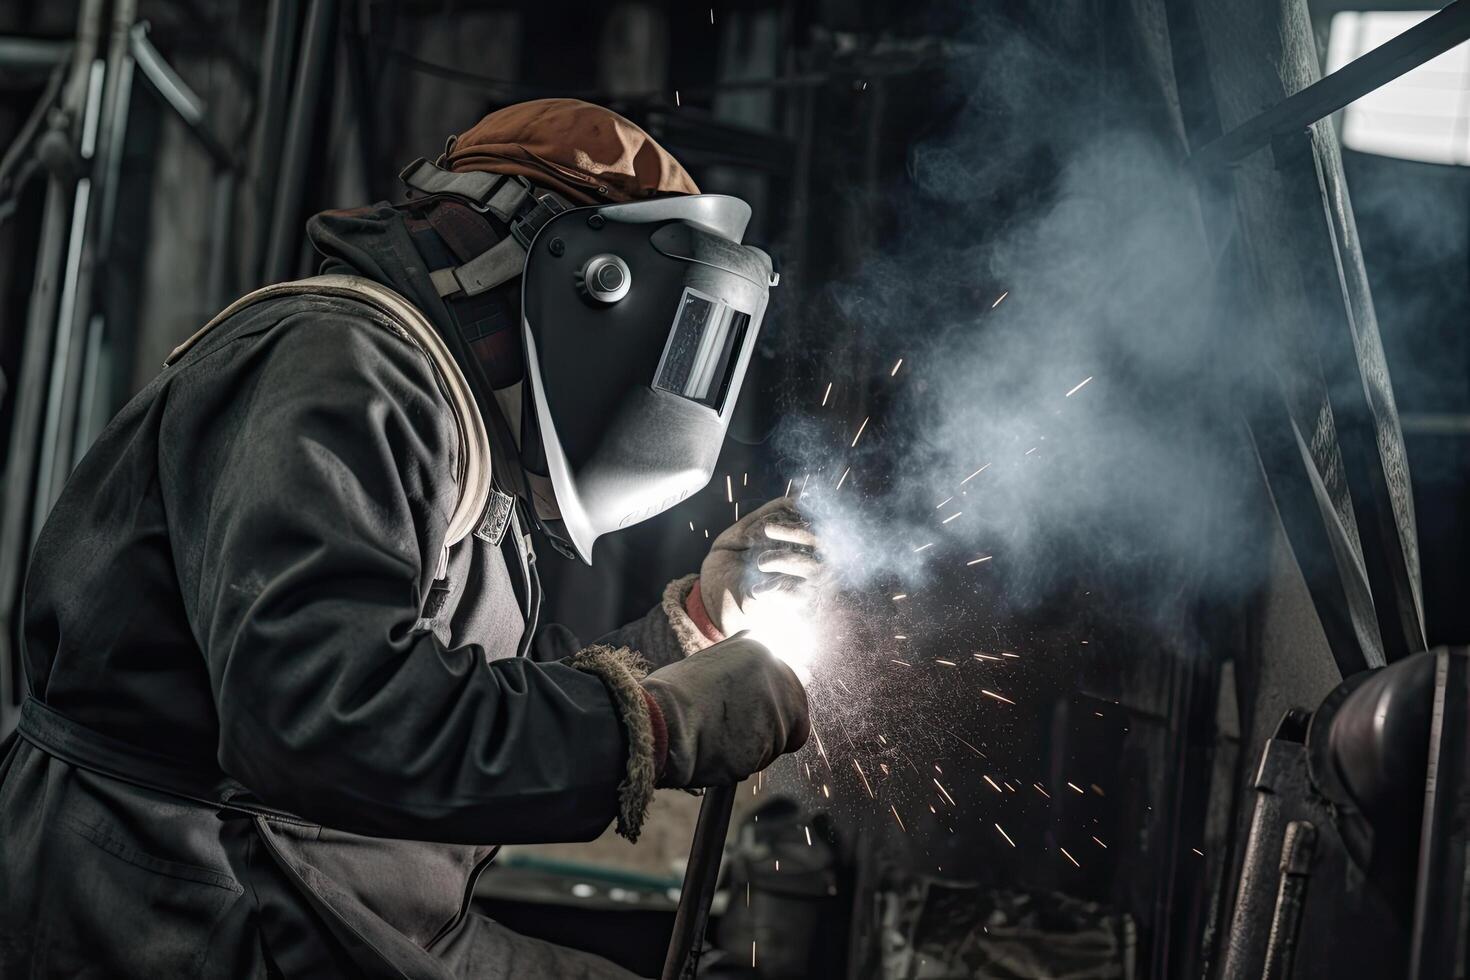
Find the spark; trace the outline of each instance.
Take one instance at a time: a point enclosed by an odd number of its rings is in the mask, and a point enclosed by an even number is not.
[[[947,524],[961,516],[963,512],[960,511],[941,521],[941,524]]]
[[[829,788],[827,784],[823,784],[822,789],[823,793],[826,798],[830,799],[831,794]]]
[[[896,808],[891,803],[890,808],[901,829],[906,833],[906,828]]]
[[[704,535],[705,539],[709,539],[709,531],[708,529],[704,529]]]
[[[1095,783],[1091,783],[1090,787],[1096,794],[1105,798],[1105,794],[1101,787]]]
[[[871,417],[865,417],[853,439],[850,445],[850,448],[854,448],[864,431]]]
[[[749,907],[750,903],[751,887],[751,883],[747,880],[746,895],[746,906]]]
[[[833,383],[829,382],[827,385],[822,398],[821,406],[825,407],[827,403],[833,387]]]
[[[744,472],[742,480],[742,486],[748,486],[748,472]]]
[[[774,870],[779,873],[780,865],[779,859],[775,859],[774,864]]]
[[[935,509],[941,509],[955,498],[951,496],[935,505]]]
[[[790,496],[790,492],[794,481],[795,478],[789,479],[783,496]]]
[[[819,735],[814,728],[812,733],[817,745],[819,754],[828,765],[830,770],[830,762],[825,751],[825,747]]]
[[[967,562],[967,566],[972,566],[992,559],[994,555],[986,555]]]
[[[890,373],[890,377],[896,376],[896,374],[902,364],[904,359],[901,356],[894,365]]]
[[[878,734],[877,738],[880,743],[885,746],[887,745],[886,739],[882,734]]]
[[[911,667],[913,665],[911,663],[896,659],[892,659],[888,662],[895,664],[907,667]]]
[[[1107,845],[1095,836],[1093,835],[1091,839],[1101,847],[1107,850]]]
[[[713,8],[710,8],[709,12],[710,22],[712,26],[714,23],[714,12]]]
[[[812,846],[812,840],[809,826],[804,825],[803,827],[806,838],[807,843],[809,847]]]
[[[1011,793],[1015,793],[1018,791],[1007,781],[1003,780],[1002,783],[1006,790]]]
[[[856,759],[851,759],[852,762],[862,781],[864,786],[870,797],[876,799],[865,774]]]
[[[676,107],[681,106],[679,90],[675,89],[675,93]]]
[[[756,966],[756,940],[752,940],[751,947],[751,964],[753,970]]]
[[[1036,452],[1039,447],[1033,447],[1027,451],[1024,455],[1028,456]]]
[[[1085,795],[1085,793],[1079,786],[1069,781],[1065,784],[1076,792],[1081,795]]]
[[[908,639],[907,635],[903,634],[895,634],[894,637],[895,640],[906,640]]]
[[[982,758],[989,758],[984,753],[959,735],[952,731],[945,729],[946,732],[955,738]]]
[[[1089,376],[1066,393],[1065,397],[1070,397],[1078,391],[1093,379],[1093,377]]]
[[[979,468],[960,482],[960,485],[967,483],[986,469],[992,464],[986,463]]]
[[[1012,652],[1002,652],[1001,656],[1005,658],[1020,659],[1020,655],[1016,654]]]
[[[914,549],[914,554],[925,550],[928,548],[933,546],[933,542],[929,542]]]
[[[938,664],[945,665],[951,667],[958,666],[955,662],[947,660],[941,659],[936,659],[934,662]]]
[[[1059,847],[1059,849],[1066,858],[1077,867],[1080,868],[1080,863],[1063,847]]]
[[[1012,847],[1015,848],[1016,844],[998,823],[995,823],[994,826]]]
[[[835,679],[839,686],[841,686],[844,691],[850,695],[853,693],[843,680],[840,677]]]
[[[810,476],[810,472],[808,472],[804,477],[798,496],[803,496]]]
[[[727,497],[727,502],[733,503],[733,494],[732,483],[730,475],[726,475]]]
[[[1002,293],[992,304],[991,310],[995,308],[1008,296],[1008,290]]]
[[[902,600],[907,598],[907,593],[900,593],[892,596],[892,600],[897,601]]]
[[[1033,787],[1042,795],[1049,800],[1051,798],[1049,793],[1042,787],[1037,783],[1033,783]]]
[[[850,471],[851,467],[849,465],[843,472],[834,490],[839,490],[845,481]]]
[[[689,523],[689,527],[691,531],[691,532],[695,531],[695,527],[693,522],[691,520]]]
[[[1195,854],[1200,857],[1204,856],[1203,852],[1197,848],[1191,848],[1191,851]]]
[[[934,783],[938,787],[940,791],[951,804],[957,806],[957,804],[953,798],[937,779],[933,779]]]
[[[936,763],[932,765],[937,773],[943,774],[942,768]]]
[[[976,653],[972,655],[975,659],[996,661],[1000,661],[1001,658],[992,655],[981,653]]]
[[[988,775],[983,775],[984,780],[998,793],[1003,794],[1001,787]]]
[[[738,522],[740,518],[740,502],[734,502],[735,514],[735,520]]]
[[[981,693],[1000,701],[1014,706],[1015,702],[1001,695],[986,689],[982,689]]]

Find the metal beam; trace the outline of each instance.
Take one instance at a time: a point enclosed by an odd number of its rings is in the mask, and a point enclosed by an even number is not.
[[[1470,0],[1455,0],[1436,14],[1284,100],[1200,148],[1192,157],[1196,167],[1207,168],[1234,163],[1269,145],[1278,137],[1303,131],[1312,124],[1470,38]]]

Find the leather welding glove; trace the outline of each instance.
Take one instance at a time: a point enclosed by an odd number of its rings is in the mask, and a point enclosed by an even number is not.
[[[660,709],[667,734],[667,756],[657,786],[669,788],[692,788],[735,783],[764,768],[782,754],[800,749],[810,734],[807,697],[795,673],[761,644],[745,635],[737,635],[646,675],[641,683]]]
[[[754,626],[762,598],[780,593],[785,600],[801,600],[813,592],[823,568],[821,556],[816,552],[817,537],[798,510],[794,496],[775,499],[737,521],[717,536],[701,566],[699,583],[702,601],[715,627],[726,636]]]

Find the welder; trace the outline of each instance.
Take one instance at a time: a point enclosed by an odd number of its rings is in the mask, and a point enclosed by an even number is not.
[[[72,476],[36,543],[24,601],[24,660],[30,692],[0,774],[0,976],[624,977],[611,962],[514,934],[469,909],[476,877],[502,843],[590,840],[610,825],[636,840],[655,787],[693,788],[737,781],[802,745],[809,731],[805,693],[793,671],[747,633],[764,596],[801,594],[821,573],[814,535],[790,499],[770,502],[721,534],[699,573],[671,582],[648,615],[585,646],[562,627],[538,625],[537,536],[562,554],[589,562],[598,537],[665,511],[709,482],[776,277],[767,254],[742,242],[750,208],[735,198],[703,194],[672,156],[629,120],[582,101],[547,100],[501,109],[403,172],[407,201],[319,214],[308,225],[322,274],[243,296],[177,349],[161,373],[109,425]]]

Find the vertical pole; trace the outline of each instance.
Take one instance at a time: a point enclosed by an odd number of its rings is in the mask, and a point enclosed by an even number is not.
[[[669,946],[660,980],[694,980],[722,861],[724,844],[733,810],[736,786],[727,785],[707,788],[697,819],[691,849]]]
[[[307,16],[302,53],[289,112],[280,169],[276,182],[276,196],[268,236],[268,247],[263,277],[265,284],[291,279],[297,270],[302,240],[302,212],[308,168],[316,139],[317,111],[321,104],[327,64],[333,56],[337,31],[337,0],[312,0]]]

